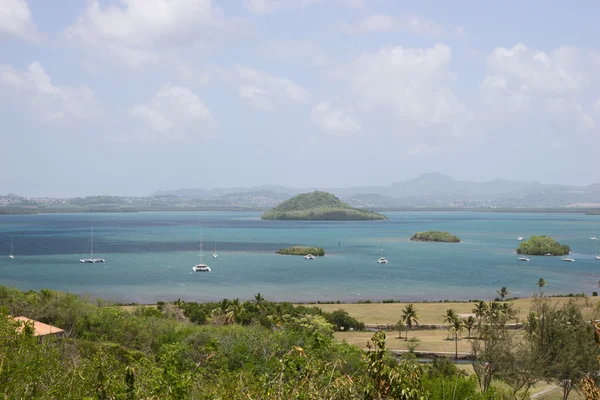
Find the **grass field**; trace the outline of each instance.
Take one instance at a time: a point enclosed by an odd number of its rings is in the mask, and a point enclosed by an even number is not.
[[[366,324],[380,324],[384,325],[397,323],[401,316],[403,308],[409,303],[372,303],[368,304],[346,303],[344,304],[325,304],[315,305],[324,311],[331,312],[340,309],[347,311],[353,317]],[[475,304],[467,302],[461,302],[453,303],[450,302],[446,303],[413,303],[419,316],[418,323],[425,324],[442,324],[443,318],[447,309],[452,308],[459,314],[467,315],[471,314]],[[518,311],[520,320],[525,319],[529,312],[531,305],[531,298],[523,298],[525,299],[510,300]],[[600,301],[600,297],[588,297],[588,302],[591,307]],[[554,303],[561,304],[569,300],[569,298],[550,298]],[[577,301],[585,305],[585,299],[577,297]],[[591,314],[593,309],[589,308],[586,310]]]
[[[409,331],[409,339],[415,337],[420,340],[420,345],[415,349],[418,351],[443,352],[453,353],[455,350],[455,344],[451,333],[450,340],[447,340],[447,330],[432,330]],[[335,332],[335,338],[339,341],[344,341],[349,344],[355,345],[361,348],[366,348],[366,344],[374,334],[373,332]],[[408,350],[407,346],[410,342],[405,341],[403,331],[403,338],[399,340],[397,332],[387,332],[386,345],[389,350]],[[466,332],[464,337],[458,341],[458,353],[471,353],[471,342],[465,338]]]

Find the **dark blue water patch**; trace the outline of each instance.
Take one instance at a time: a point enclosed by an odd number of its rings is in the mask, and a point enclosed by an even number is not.
[[[13,252],[20,256],[85,254],[90,251],[90,237],[65,237],[57,235],[45,235],[43,236],[21,236],[13,245]],[[105,241],[100,237],[96,237],[94,244],[94,254],[121,253],[154,253],[188,251],[200,251],[199,241],[161,241],[153,240]],[[279,243],[244,241],[219,242],[218,251],[247,252],[274,252],[282,248],[299,245],[295,243]],[[10,238],[5,235],[0,235],[0,243],[10,243]],[[204,244],[204,251],[212,251],[212,244]]]

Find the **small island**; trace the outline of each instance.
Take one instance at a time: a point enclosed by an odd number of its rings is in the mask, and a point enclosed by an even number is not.
[[[289,199],[263,214],[261,218],[265,220],[330,220],[345,221],[368,220],[387,220],[386,216],[381,214],[365,210],[354,208],[340,200],[332,194],[320,191],[316,191],[311,193],[300,194]]]
[[[569,245],[561,244],[551,237],[543,236],[533,236],[525,241],[521,242],[517,250],[517,254],[530,255],[548,255],[557,256],[568,255],[571,250]]]
[[[460,243],[460,238],[447,232],[437,231],[428,231],[426,232],[419,232],[414,234],[410,239],[412,241],[440,242],[453,243]]]
[[[319,247],[301,246],[294,246],[290,247],[281,249],[276,252],[277,254],[290,255],[295,255],[304,256],[310,254],[314,256],[324,256],[325,252],[323,248]]]

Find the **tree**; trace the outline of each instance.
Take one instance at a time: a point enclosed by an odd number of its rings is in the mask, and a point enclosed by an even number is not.
[[[238,298],[236,298],[229,304],[226,310],[225,314],[225,318],[226,324],[238,323],[240,316],[244,310],[244,305],[240,302]]]
[[[405,325],[402,319],[400,319],[396,324],[395,326],[398,331],[398,339],[399,339],[403,338],[401,336],[403,330],[405,330]]]
[[[539,280],[537,282],[537,287],[538,285],[540,296],[542,292],[542,289],[547,283],[544,278],[539,278]]]
[[[500,297],[503,302],[507,296],[508,297],[510,293],[506,287],[502,287],[501,289],[497,291],[497,292]]]
[[[407,329],[406,334],[405,340],[409,339],[408,338],[408,330],[412,328],[413,324],[418,324],[418,319],[419,317],[413,304],[406,305],[402,312],[401,320],[405,323]]]
[[[481,329],[481,326],[483,318],[485,317],[488,311],[488,304],[483,301],[479,301],[472,310],[472,311],[475,315],[477,319],[477,325],[478,333]]]
[[[455,348],[455,359],[458,359],[458,348],[457,350],[458,342],[458,333],[462,331],[463,327],[463,322],[460,318],[455,318],[452,322],[452,328],[454,332]]]
[[[463,324],[466,329],[467,329],[468,333],[468,338],[472,337],[471,336],[471,330],[475,327],[476,321],[475,317],[471,316],[467,317],[469,318],[463,320]]]
[[[448,323],[449,327],[449,330],[454,322],[458,317],[456,311],[453,309],[447,309],[446,313],[443,316],[443,323]],[[448,332],[447,340],[449,340],[449,331]]]
[[[583,306],[572,300],[561,306],[551,303],[545,298],[538,298],[533,301],[532,310],[537,318],[537,322],[528,327],[525,339],[540,356],[544,363],[544,378],[556,382],[563,388],[563,399],[567,399],[573,385],[591,374],[595,374],[598,368],[597,357],[600,353],[596,344],[594,326],[583,317]]]
[[[253,300],[253,302],[260,313],[264,313],[266,311],[265,304],[264,304],[266,301],[264,297],[265,296],[262,296],[260,292],[256,294]]]

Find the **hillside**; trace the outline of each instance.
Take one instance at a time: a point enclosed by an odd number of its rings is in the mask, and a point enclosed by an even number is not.
[[[263,214],[261,218],[268,220],[381,220],[388,219],[384,215],[364,210],[356,209],[341,201],[335,196],[326,192],[315,191],[311,193],[300,194],[289,199]]]

